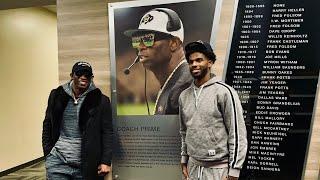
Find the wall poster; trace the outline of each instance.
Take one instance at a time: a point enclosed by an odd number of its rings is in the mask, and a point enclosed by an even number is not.
[[[181,88],[187,86],[181,86],[177,89],[177,84],[184,84],[185,73],[189,73],[188,66],[184,58],[183,46],[191,41],[202,40],[213,43],[219,19],[221,0],[166,0],[160,1],[142,0],[140,1],[131,1],[108,4],[111,70],[112,101],[114,121],[115,143],[113,163],[113,178],[122,180],[181,179],[180,160],[180,141],[178,111],[178,99]],[[177,37],[182,46],[170,46],[173,44],[162,45],[171,42],[177,42]],[[175,65],[168,68],[168,64]],[[169,39],[173,41],[165,41]]]

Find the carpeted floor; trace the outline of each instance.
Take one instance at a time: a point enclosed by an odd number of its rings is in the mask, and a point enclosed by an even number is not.
[[[25,168],[24,168],[9,174],[5,176],[0,177],[0,180],[44,180],[46,179],[44,161],[42,161]]]

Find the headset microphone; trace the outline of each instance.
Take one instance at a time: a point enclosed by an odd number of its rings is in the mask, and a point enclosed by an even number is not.
[[[124,74],[128,75],[129,73],[130,75],[130,68],[134,65],[140,61],[139,56],[136,56],[136,57],[131,65],[123,70]]]

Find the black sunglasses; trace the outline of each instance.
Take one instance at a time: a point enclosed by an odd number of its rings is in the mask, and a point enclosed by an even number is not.
[[[84,76],[87,78],[91,78],[93,76],[92,72],[91,72],[87,70],[78,70],[80,71],[76,71],[75,74],[75,75],[79,77]]]

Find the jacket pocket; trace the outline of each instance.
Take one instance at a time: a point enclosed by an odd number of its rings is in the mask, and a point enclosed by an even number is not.
[[[186,134],[186,139],[187,149],[188,155],[199,160],[214,160],[216,155],[220,151],[217,144],[217,140],[214,134],[214,129],[212,128],[188,128]]]

